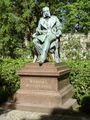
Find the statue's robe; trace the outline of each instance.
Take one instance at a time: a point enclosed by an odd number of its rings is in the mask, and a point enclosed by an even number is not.
[[[44,62],[47,56],[47,53],[50,48],[50,46],[54,45],[52,46],[56,45],[56,39],[60,37],[61,33],[61,24],[59,20],[56,16],[51,16],[47,19],[42,17],[39,22],[38,26],[36,30],[36,32],[33,36],[34,39],[33,42],[35,46],[37,52],[40,53],[41,57],[40,55],[40,59],[43,63]],[[58,50],[57,51],[55,54],[56,58],[56,62],[60,60],[59,59]],[[40,43],[38,42],[39,40],[40,42]]]
[[[38,26],[36,30],[39,34],[38,36],[37,34],[37,39],[38,39],[42,42],[44,42],[48,32],[48,35],[51,31],[51,34],[57,36],[55,37],[59,37],[61,34],[61,24],[57,17],[55,16],[51,16],[47,21],[46,19],[42,17],[39,22]]]

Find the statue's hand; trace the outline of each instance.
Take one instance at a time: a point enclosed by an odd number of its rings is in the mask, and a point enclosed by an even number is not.
[[[35,32],[32,36],[32,38],[35,38],[36,37],[36,33]]]
[[[52,32],[51,29],[50,30],[49,28],[47,33],[51,33]]]
[[[47,30],[41,30],[37,28],[36,31],[37,33],[42,34],[46,34],[47,32]]]

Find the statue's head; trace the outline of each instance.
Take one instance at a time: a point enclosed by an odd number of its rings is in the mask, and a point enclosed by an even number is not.
[[[51,16],[50,13],[49,7],[45,7],[42,9],[43,13],[43,17],[46,18]]]

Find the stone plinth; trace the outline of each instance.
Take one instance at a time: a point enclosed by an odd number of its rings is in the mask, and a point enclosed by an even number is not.
[[[70,70],[66,65],[62,63],[58,64],[46,63],[41,66],[37,63],[29,63],[31,64],[26,64],[18,73],[21,79],[20,89],[19,89],[14,97],[15,100],[16,98],[16,109],[25,110],[33,111],[44,112],[48,112],[55,108],[68,108],[72,106],[74,102],[71,98],[73,94],[73,90],[72,87],[69,82],[69,74]]]

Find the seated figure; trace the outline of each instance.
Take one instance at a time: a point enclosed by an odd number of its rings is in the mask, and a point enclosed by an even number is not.
[[[49,52],[51,52],[55,62],[58,63],[60,62],[60,58],[59,51],[60,53],[59,48],[60,44],[61,28],[61,24],[57,17],[55,16],[51,16],[50,11],[48,7],[44,7],[43,10],[43,17],[41,18],[40,19],[38,26],[36,30],[36,33],[33,34],[33,42],[35,49],[35,53],[34,62],[38,61],[41,64],[43,64],[47,58],[48,51]]]

